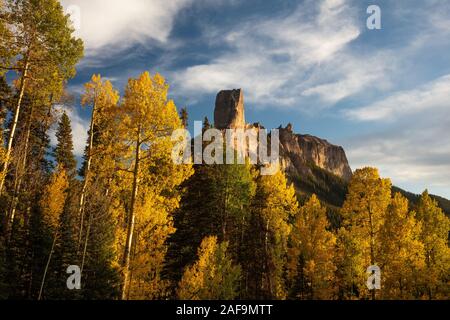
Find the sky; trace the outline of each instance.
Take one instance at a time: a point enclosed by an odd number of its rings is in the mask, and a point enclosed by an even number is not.
[[[83,85],[96,72],[109,79],[118,90],[122,91],[128,79],[146,71],[162,73],[170,85],[170,96],[178,107],[187,107],[191,123],[206,116],[212,121],[216,94],[221,90],[239,88],[244,90],[247,123],[260,122],[268,129],[291,123],[297,133],[312,134],[344,147],[352,170],[369,165],[377,167],[383,177],[390,177],[394,185],[416,193],[427,190],[450,199],[450,1],[432,0],[385,1],[343,0],[131,0],[61,0],[62,5],[72,14],[77,36],[85,42],[85,58],[79,63],[77,76],[69,81],[68,88],[76,98],[69,110],[74,132],[75,151],[79,157],[84,149],[89,121],[89,111],[81,108],[77,102],[83,92]],[[370,30],[366,26],[368,5],[378,5],[381,10],[381,30]]]

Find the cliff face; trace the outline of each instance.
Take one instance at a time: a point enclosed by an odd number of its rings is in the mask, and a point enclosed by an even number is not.
[[[302,135],[294,133],[290,124],[285,128],[280,128],[280,159],[282,167],[290,177],[310,175],[314,175],[313,165],[339,177],[346,181],[350,180],[352,173],[345,152],[342,147],[333,145],[325,140],[309,135]],[[219,129],[236,128],[244,128],[247,126],[245,122],[244,99],[242,88],[233,90],[222,91],[217,95],[214,116],[214,121],[215,127]]]
[[[305,135],[295,134],[292,130],[292,126],[288,125],[285,129],[280,129],[280,152],[282,168],[290,175],[303,175],[312,173],[310,165],[312,164],[333,174],[347,181],[351,178],[352,174],[344,149],[342,147],[331,144],[327,141],[310,135]]]

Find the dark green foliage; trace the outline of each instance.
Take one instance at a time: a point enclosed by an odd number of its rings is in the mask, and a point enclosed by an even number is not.
[[[120,289],[121,277],[119,271],[111,265],[114,258],[114,252],[113,248],[114,242],[114,233],[117,221],[114,221],[113,218],[106,208],[109,205],[107,197],[104,201],[99,201],[98,197],[96,201],[88,201],[87,214],[88,212],[87,220],[86,235],[89,229],[87,248],[87,253],[85,259],[85,264],[83,269],[82,288],[81,293],[84,299],[91,300],[114,299],[118,299],[121,293]],[[83,239],[81,248],[84,248],[85,240]]]
[[[312,164],[308,167],[310,167],[312,174],[305,176],[288,176],[289,180],[293,182],[296,189],[300,194],[299,198],[300,202],[304,202],[305,199],[309,199],[312,194],[316,194],[319,198],[322,201],[329,205],[336,207],[341,207],[345,199],[347,191],[347,183],[341,178],[331,173]]]
[[[65,111],[62,115],[58,124],[58,127],[56,132],[57,144],[53,151],[53,155],[57,164],[65,169],[69,177],[73,177],[75,175],[76,167],[76,161],[75,157],[73,153],[73,143],[71,123],[68,116]]]
[[[187,108],[185,107],[181,109],[180,114],[180,118],[182,122],[183,127],[186,128],[188,127],[188,115]]]
[[[412,207],[413,206],[417,206],[420,200],[421,195],[416,194],[409,192],[397,187],[393,186],[392,191],[393,193],[398,192],[408,199]],[[439,207],[443,209],[444,213],[448,216],[450,216],[450,200],[444,198],[439,196],[434,195],[430,195],[431,198],[437,201]]]
[[[222,241],[228,241],[232,257],[239,262],[243,248],[242,240],[248,223],[249,215],[249,207],[254,191],[254,187],[249,165],[216,165],[212,166],[204,165],[195,166],[195,173],[184,185],[187,191],[182,199],[180,208],[176,214],[174,222],[177,232],[171,237],[168,255],[168,265],[166,269],[166,275],[177,283],[181,278],[184,267],[191,264],[195,261],[197,250],[201,242],[206,236],[215,235]]]
[[[6,115],[7,107],[10,101],[11,95],[11,90],[4,76],[1,76],[0,79],[0,123],[2,126]]]

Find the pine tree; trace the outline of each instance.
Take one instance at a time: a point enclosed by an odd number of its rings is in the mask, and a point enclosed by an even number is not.
[[[69,118],[66,112],[64,111],[58,124],[58,127],[56,132],[57,144],[53,152],[54,157],[58,165],[66,170],[68,176],[73,178],[76,173],[76,161],[75,157],[73,153],[73,143],[71,123]]]
[[[380,178],[377,169],[373,168],[365,168],[356,170],[350,182],[347,196],[345,201],[341,210],[341,214],[343,218],[343,227],[349,232],[350,240],[345,236],[346,241],[340,243],[340,245],[351,245],[349,249],[341,249],[344,253],[348,251],[360,250],[362,252],[353,252],[351,256],[343,258],[341,262],[352,270],[343,271],[342,266],[339,272],[345,272],[347,277],[349,273],[358,272],[361,274],[352,275],[357,279],[361,279],[365,277],[365,272],[368,267],[380,264],[380,258],[379,254],[381,245],[380,238],[380,230],[383,225],[387,208],[390,203],[391,193],[391,184],[389,180]],[[359,286],[358,292],[360,299],[364,297],[366,292],[365,281],[343,285],[347,287]],[[365,264],[356,267],[352,264],[356,261],[348,262],[344,262],[346,258],[353,260],[353,255],[364,259],[357,262]],[[375,290],[371,290],[371,298],[375,299]]]
[[[301,208],[295,219],[291,236],[291,244],[288,257],[288,279],[291,284],[291,294],[294,298],[311,299],[330,299],[334,297],[333,278],[336,268],[334,264],[334,257],[336,238],[332,232],[328,231],[330,225],[327,219],[326,208],[322,207],[317,197],[314,194]]]
[[[182,124],[183,127],[186,128],[188,127],[188,115],[187,108],[185,107],[181,109],[180,113],[180,117]]]
[[[198,252],[198,260],[194,265],[187,267],[181,280],[177,292],[178,298],[184,300],[231,300],[237,297],[241,272],[240,266],[234,264],[227,251],[228,246],[227,242],[217,243],[217,237],[212,236],[204,238],[200,246]]]
[[[10,292],[12,297],[26,297],[35,299],[38,295],[40,283],[38,274],[42,274],[46,261],[39,261],[46,259],[53,235],[47,233],[39,204],[42,194],[43,186],[47,185],[51,173],[47,153],[49,142],[48,131],[50,119],[52,118],[51,107],[40,89],[45,84],[29,86],[22,105],[22,111],[20,115],[14,142],[15,148],[11,156],[11,169],[7,182],[9,193],[2,193],[7,200],[4,209],[6,215],[4,233],[8,242],[7,255],[8,264],[12,266],[11,271],[18,267],[17,272],[8,276],[11,280],[10,285]],[[6,127],[11,128],[11,122]]]
[[[102,300],[106,299],[111,300],[120,298],[120,268],[116,261],[118,257],[119,253],[116,249],[115,237],[117,228],[120,221],[113,208],[113,204],[116,200],[115,188],[108,184],[108,177],[99,171],[99,175],[91,182],[88,192],[86,207],[87,220],[85,237],[82,242],[79,259],[83,279],[83,284],[81,292],[84,299],[91,300]],[[96,167],[95,160],[92,167]]]
[[[385,299],[409,299],[414,298],[417,285],[417,281],[424,266],[424,246],[420,241],[421,223],[415,220],[415,212],[409,212],[408,204],[408,200],[396,192],[388,208],[384,224],[380,231],[380,239],[382,243],[380,255],[380,265],[382,272],[382,297]]]
[[[450,249],[448,245],[448,238],[450,227],[450,219],[443,213],[442,209],[438,207],[437,202],[429,196],[428,191],[424,191],[417,207],[417,219],[421,222],[422,230],[420,238],[424,245],[425,249],[425,269],[423,270],[424,280],[424,292],[429,299],[447,299],[450,292],[449,280],[450,260]]]
[[[245,249],[244,237],[250,222],[250,207],[256,188],[254,181],[255,173],[250,164],[239,164],[235,163],[226,165],[196,165],[194,174],[184,185],[186,191],[181,200],[181,206],[175,215],[175,227],[177,231],[170,239],[170,248],[168,254],[168,260],[167,273],[174,283],[178,283],[182,275],[182,270],[188,265],[192,264],[196,257],[196,252],[202,240],[208,236],[217,236],[220,241],[228,241],[228,250],[231,256],[236,262],[241,263]]]

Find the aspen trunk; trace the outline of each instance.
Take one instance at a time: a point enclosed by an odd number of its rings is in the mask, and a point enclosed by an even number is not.
[[[9,229],[13,224],[18,203],[18,199],[22,183],[22,180],[26,166],[28,153],[28,149],[29,141],[31,133],[31,126],[33,114],[33,107],[32,107],[28,121],[26,129],[26,134],[24,146],[23,155],[21,160],[16,171],[14,185],[14,192],[7,218],[6,225],[6,230],[9,238],[11,238],[13,234],[9,233]]]
[[[41,300],[46,277],[51,260],[55,246],[57,238],[57,232],[55,232],[53,241],[51,249],[44,272],[43,278],[42,279],[39,293],[38,300]]]
[[[9,137],[2,170],[0,177],[0,195],[3,193],[4,185],[7,173],[9,167],[12,149],[14,139],[19,117],[21,109],[22,102],[25,90],[26,85],[26,81],[28,73],[29,63],[29,53],[26,54],[24,68],[20,82],[20,86],[18,98],[17,103],[15,107],[12,125]]]
[[[93,218],[93,214],[91,213],[89,217],[89,220],[86,232],[86,234],[83,251],[82,260],[80,271],[81,276],[82,275],[85,263],[85,259],[87,251],[87,247],[89,239],[90,232]]]
[[[87,158],[86,163],[85,174],[82,188],[80,196],[78,213],[80,218],[80,226],[79,231],[77,251],[79,251],[82,239],[83,226],[84,222],[85,200],[88,183],[91,168],[92,158],[93,143],[95,118],[96,114],[96,102],[94,101],[91,118],[89,137],[89,143],[87,153]]]
[[[131,250],[133,241],[133,237],[135,222],[135,215],[136,203],[138,191],[139,180],[140,158],[140,127],[137,134],[135,164],[133,172],[133,178],[132,193],[130,211],[128,218],[127,238],[125,247],[123,264],[124,268],[124,281],[122,289],[122,300],[126,300],[128,295],[129,286],[130,278],[130,266]]]

